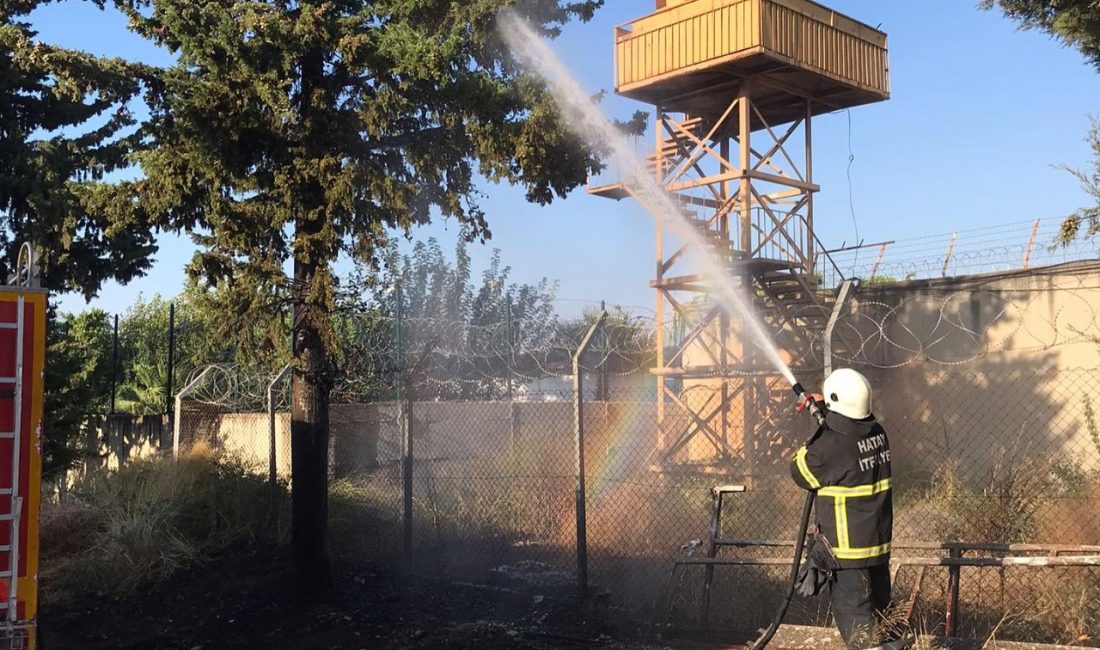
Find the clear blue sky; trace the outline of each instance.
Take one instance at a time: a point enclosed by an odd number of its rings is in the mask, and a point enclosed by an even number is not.
[[[1041,34],[1022,32],[997,13],[978,11],[975,0],[935,0],[916,2],[832,0],[829,5],[890,34],[892,100],[851,111],[853,203],[861,239],[871,242],[1035,219],[1053,220],[1088,202],[1075,180],[1055,165],[1086,166],[1090,153],[1084,139],[1090,113],[1100,113],[1100,76],[1077,54]],[[526,204],[520,189],[486,184],[484,203],[494,235],[490,244],[471,250],[478,272],[494,248],[500,248],[516,279],[531,282],[543,277],[559,280],[563,309],[575,301],[606,301],[651,308],[655,298],[648,286],[653,267],[653,220],[635,204],[590,197],[582,189],[547,208]],[[40,8],[32,18],[44,39],[101,54],[166,64],[167,56],[126,31],[121,15],[72,0]],[[830,247],[855,240],[847,181],[849,125],[844,113],[815,119],[815,178],[822,187],[814,208],[820,236]],[[612,88],[612,29],[617,24],[647,13],[653,4],[647,0],[610,0],[591,23],[570,25],[554,46],[586,87],[595,90]],[[109,311],[123,311],[140,293],[172,295],[182,287],[182,268],[193,252],[188,240],[165,235],[152,273],[126,286],[107,285],[93,304]],[[456,224],[438,223],[413,233],[416,238],[438,237],[449,248],[457,232]],[[649,107],[616,97],[604,102],[609,113],[620,117]],[[83,309],[82,297],[60,297],[63,310]]]

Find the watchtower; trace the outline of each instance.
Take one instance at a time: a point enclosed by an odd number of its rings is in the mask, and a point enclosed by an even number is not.
[[[754,310],[793,367],[812,367],[815,347],[829,315],[830,290],[841,277],[815,235],[813,198],[819,188],[812,177],[812,117],[889,98],[887,35],[809,0],[656,0],[656,12],[615,28],[615,92],[656,106],[656,143],[646,168],[729,265],[730,278],[754,299]],[[789,389],[750,341],[738,335],[742,326],[706,299],[704,277],[695,272],[685,247],[666,233],[657,219],[655,280],[658,323],[670,317],[677,325],[674,336],[658,328],[657,357],[659,468],[689,467],[751,477],[782,443],[779,413],[790,406]],[[632,195],[634,180],[590,184],[589,193],[618,200]]]

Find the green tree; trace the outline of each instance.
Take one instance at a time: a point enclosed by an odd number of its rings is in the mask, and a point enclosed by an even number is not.
[[[168,359],[169,302],[157,294],[147,301],[140,296],[119,320],[119,381],[115,410],[136,415],[152,415],[165,413],[167,407],[165,395],[167,381]],[[176,344],[179,353],[181,340],[177,337]],[[184,354],[179,356],[185,359],[192,355]],[[181,368],[185,377],[187,371]]]
[[[554,302],[557,285],[544,278],[536,284],[516,283],[510,280],[511,268],[504,264],[499,250],[494,249],[489,263],[476,286],[472,278],[467,242],[461,239],[456,245],[453,264],[433,237],[424,242],[417,242],[409,254],[400,257],[391,245],[387,265],[390,271],[383,275],[375,292],[375,306],[387,319],[388,339],[369,338],[376,349],[395,340],[396,300],[401,299],[403,344],[407,363],[430,341],[435,350],[432,360],[437,372],[454,381],[450,383],[419,387],[418,399],[499,399],[507,394],[507,377],[521,362],[521,351],[532,346],[542,347],[553,333],[556,320]],[[406,370],[392,363],[393,382]],[[400,295],[389,288],[401,285]],[[377,320],[369,319],[363,322],[378,324]]]
[[[140,141],[127,103],[140,93],[149,70],[142,66],[58,47],[38,40],[25,17],[44,0],[10,0],[0,4],[0,281],[14,270],[19,247],[26,241],[36,246],[44,286],[55,291],[77,291],[92,297],[107,278],[124,282],[145,272],[156,249],[151,228],[125,208],[134,186],[127,182],[108,182],[107,177],[130,166],[129,156]]]
[[[467,372],[474,377],[489,375],[501,378],[497,381],[470,384],[477,392],[461,395],[466,398],[499,399],[505,396],[506,387],[503,379],[518,370],[527,375],[537,374],[537,362],[524,352],[534,349],[544,350],[548,341],[552,340],[558,320],[554,304],[558,285],[544,278],[536,284],[516,284],[508,282],[512,267],[503,265],[499,250],[495,250],[472,300],[467,345],[473,359]]]
[[[447,257],[434,237],[426,241],[415,243],[410,254],[401,256],[399,264],[391,262],[391,266],[399,266],[399,270],[385,281],[386,290],[378,297],[379,303],[391,318],[395,316],[397,294],[387,289],[400,283],[405,335],[414,342],[434,338],[438,348],[444,351],[463,348],[473,301],[470,264],[466,241],[460,239],[455,249],[453,264]],[[397,256],[395,246],[388,256],[393,259]],[[438,323],[447,323],[439,328]]]
[[[329,395],[336,375],[333,317],[338,289],[330,266],[343,254],[377,268],[391,229],[409,230],[439,214],[463,224],[470,239],[488,237],[489,230],[476,187],[477,176],[523,185],[530,200],[544,204],[580,185],[599,164],[596,156],[565,131],[544,85],[516,66],[495,31],[496,12],[510,0],[455,2],[440,0],[117,0],[135,31],[174,53],[179,64],[162,71],[146,131],[153,148],[137,157],[145,174],[134,219],[150,218],[162,227],[190,231],[201,248],[188,272],[240,298],[233,324],[274,322],[283,309],[272,296],[293,307],[292,452],[292,560],[296,593],[305,598],[321,597],[331,589],[331,571],[326,546]],[[527,17],[549,36],[571,17],[589,18],[602,1],[532,0],[521,5]],[[282,271],[288,261],[292,267],[290,279]]]
[[[80,446],[77,442],[83,428],[92,416],[107,413],[112,369],[112,325],[107,314],[101,310],[95,309],[75,315],[50,313],[48,326],[45,376],[43,462],[44,479],[50,480],[70,468],[78,458]]]
[[[982,0],[981,6],[986,9],[998,8],[1007,16],[1015,20],[1025,29],[1039,30],[1049,34],[1068,46],[1078,49],[1094,67],[1100,70],[1100,4],[1093,0]],[[1095,205],[1087,206],[1067,216],[1062,225],[1058,240],[1065,245],[1080,237],[1092,238],[1100,232],[1100,123],[1094,117],[1086,139],[1094,155],[1091,169],[1084,170],[1064,167],[1079,180],[1083,188]]]
[[[214,363],[234,363],[251,366],[272,374],[288,362],[286,336],[280,337],[281,349],[270,354],[239,342],[257,339],[269,340],[252,332],[239,332],[233,337],[224,336],[227,320],[224,316],[224,304],[227,299],[216,291],[189,282],[181,294],[170,300],[157,295],[147,300],[141,297],[130,307],[120,320],[120,379],[117,410],[138,415],[162,414],[170,405],[166,395],[168,378],[171,307],[175,305],[173,372],[174,392],[179,390],[198,369]]]
[[[46,0],[9,0],[0,4],[0,283],[13,273],[21,244],[30,242],[35,249],[43,286],[55,292],[77,291],[90,298],[108,278],[124,282],[146,271],[155,248],[151,226],[124,209],[134,184],[107,180],[130,165],[129,156],[140,142],[127,104],[139,94],[150,71],[143,66],[95,56],[40,41],[26,17]],[[102,312],[90,312],[77,316],[50,314],[45,389],[44,468],[48,477],[68,468],[74,458],[74,440],[89,415],[105,412],[103,373]]]

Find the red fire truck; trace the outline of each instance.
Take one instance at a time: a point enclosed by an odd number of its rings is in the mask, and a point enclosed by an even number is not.
[[[46,293],[37,288],[29,247],[25,247],[27,262],[24,275],[19,273],[0,289],[0,650],[37,648],[37,614],[40,492],[46,319]]]

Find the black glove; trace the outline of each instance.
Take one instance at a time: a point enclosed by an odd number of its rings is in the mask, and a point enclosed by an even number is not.
[[[816,596],[822,593],[825,587],[829,582],[831,578],[831,573],[816,566],[811,558],[807,558],[800,569],[798,575],[796,583],[796,590],[799,595],[805,598]]]
[[[810,545],[806,554],[806,559],[800,568],[796,581],[796,591],[803,597],[817,596],[823,592],[826,585],[834,579],[834,572],[839,569],[839,565],[828,541],[819,531],[815,530],[811,539]]]
[[[799,581],[794,584],[795,591],[804,598],[808,598],[820,594],[824,591],[829,579],[828,573],[817,568],[810,562],[804,562],[799,572]]]

